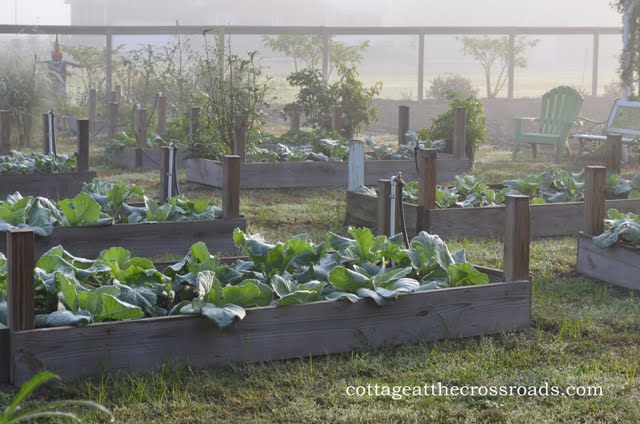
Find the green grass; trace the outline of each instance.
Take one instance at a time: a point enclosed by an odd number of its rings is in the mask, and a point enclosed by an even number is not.
[[[640,414],[640,380],[638,376],[640,335],[640,304],[637,293],[586,279],[575,274],[576,237],[536,240],[531,245],[531,269],[533,284],[531,330],[486,337],[414,344],[370,350],[360,350],[347,354],[259,364],[237,364],[211,369],[191,369],[169,363],[158,372],[143,376],[124,374],[72,381],[47,388],[36,401],[73,398],[87,398],[101,402],[113,409],[120,423],[277,422],[432,423],[636,423]],[[250,232],[263,232],[269,239],[282,240],[303,231],[321,240],[329,230],[344,233],[345,194],[343,189],[243,190],[240,211],[247,217]],[[348,397],[344,392],[349,385],[431,385],[440,382],[446,385],[513,385],[540,386],[546,382],[563,388],[569,385],[594,385],[603,387],[603,397],[419,397],[396,400],[386,397]],[[486,175],[488,181],[495,182],[542,170],[551,164],[552,151],[535,161],[526,157],[514,164],[507,153],[486,149],[480,154],[475,173]],[[449,242],[452,249],[464,247],[471,262],[497,268],[502,268],[502,241],[498,239],[471,240],[460,239]],[[156,172],[122,172],[100,166],[99,175],[108,179],[135,182],[153,191],[157,180]],[[183,192],[220,199],[220,191],[183,183]],[[11,390],[0,390],[0,409],[8,403]],[[89,413],[83,416],[87,422],[101,422],[102,416]],[[634,173],[635,168],[627,168],[624,173]]]

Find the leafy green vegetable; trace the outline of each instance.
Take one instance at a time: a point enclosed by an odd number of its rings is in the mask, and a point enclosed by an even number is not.
[[[69,227],[88,226],[113,225],[113,219],[105,214],[101,213],[101,205],[86,193],[80,193],[72,199],[67,199],[61,200],[58,204],[63,214],[61,225]]]
[[[607,248],[619,243],[634,248],[640,248],[640,215],[632,213],[624,214],[615,209],[610,209],[608,212],[609,219],[605,219],[605,232],[594,238],[594,244],[601,248]]]
[[[10,155],[0,156],[0,175],[38,174],[43,173],[61,173],[74,172],[77,166],[77,155],[66,155],[46,155],[34,153],[25,154],[14,150]]]
[[[37,236],[47,236],[52,233],[54,223],[59,222],[62,218],[61,213],[53,203],[46,198],[38,197],[23,197],[17,192],[12,195],[8,196],[6,201],[0,201],[0,232],[5,232],[12,228],[31,228]]]

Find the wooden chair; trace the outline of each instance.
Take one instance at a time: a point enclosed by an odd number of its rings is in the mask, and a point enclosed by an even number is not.
[[[533,157],[537,157],[537,144],[556,145],[556,162],[560,161],[563,149],[566,149],[571,158],[571,154],[567,140],[572,127],[579,114],[584,99],[575,89],[565,86],[561,86],[553,89],[543,95],[541,112],[539,118],[515,118],[515,131],[513,153],[513,160],[515,160],[520,144],[532,144]],[[538,132],[523,132],[523,125],[524,121],[539,121]]]

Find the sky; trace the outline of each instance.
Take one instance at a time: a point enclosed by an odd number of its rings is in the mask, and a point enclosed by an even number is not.
[[[384,17],[383,25],[409,26],[416,25],[474,25],[478,26],[505,25],[526,26],[531,25],[544,26],[620,26],[620,17],[609,5],[609,0],[413,0],[324,0],[331,6],[344,12],[380,14]],[[64,4],[64,0],[0,0],[0,24],[14,24],[16,4],[19,24],[51,24],[64,25],[69,24],[69,6]],[[236,0],[237,4],[245,3],[249,6],[254,1],[264,2],[269,0]],[[292,6],[298,6],[305,0],[291,0]],[[295,22],[285,24],[295,25]],[[215,0],[210,1],[215,5]]]

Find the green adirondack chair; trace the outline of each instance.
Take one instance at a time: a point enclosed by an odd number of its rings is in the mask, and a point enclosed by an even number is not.
[[[571,158],[571,153],[567,139],[573,125],[579,114],[584,98],[573,88],[566,86],[559,86],[543,95],[541,113],[539,118],[515,118],[515,131],[513,153],[513,160],[515,160],[520,144],[532,144],[533,157],[537,157],[537,144],[556,145],[556,162],[560,161],[564,148]],[[524,121],[539,121],[538,132],[523,132],[523,125]]]

